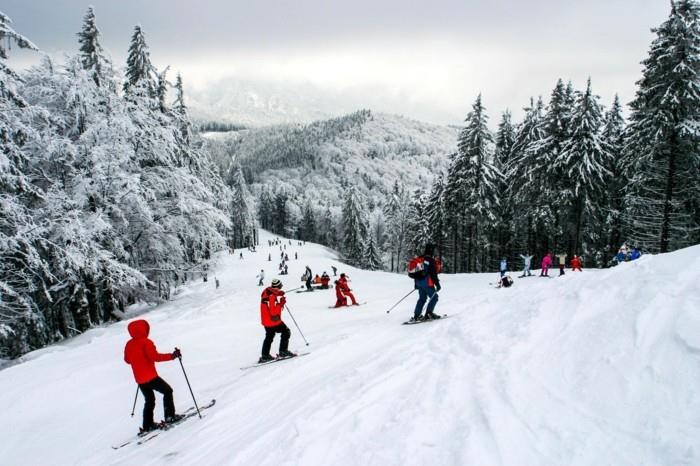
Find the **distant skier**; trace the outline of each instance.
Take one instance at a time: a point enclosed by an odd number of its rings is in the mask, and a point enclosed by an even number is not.
[[[268,256],[268,261],[271,261],[271,253],[269,253]]]
[[[322,275],[321,276],[321,288],[326,289],[330,288],[329,287],[330,278],[328,274],[324,271]]]
[[[313,290],[312,285],[312,281],[313,277],[312,272],[309,266],[307,264],[303,278],[306,283],[305,283],[307,291],[311,291]]]
[[[262,286],[264,285],[263,280],[264,282],[264,271],[265,270],[261,269],[260,274],[255,277],[258,278],[259,278],[258,286]]]
[[[298,255],[296,251],[294,255],[295,260],[299,259],[298,258]]]
[[[337,268],[335,266],[331,266],[333,273],[334,278],[336,275],[337,277]]]
[[[527,255],[520,254],[520,256],[523,260],[524,264],[523,268],[523,272],[521,276],[519,277],[531,276],[530,268],[531,266],[531,262],[533,257],[534,256],[525,254]]]
[[[245,257],[243,257],[243,253],[241,251],[239,255],[239,260],[241,260]]]
[[[572,271],[572,272],[577,270],[582,272],[582,264],[579,257],[575,254],[570,262],[570,264]]]
[[[341,273],[339,279],[335,281],[336,291],[336,308],[340,307],[347,306],[347,298],[350,298],[352,305],[359,305],[349,287],[347,277],[345,273]]]
[[[171,423],[181,419],[182,415],[176,414],[175,409],[172,388],[156,373],[155,362],[171,361],[182,356],[180,350],[176,348],[172,353],[158,353],[153,341],[148,338],[150,327],[146,320],[141,319],[131,322],[128,326],[128,331],[132,338],[126,343],[124,350],[124,359],[126,363],[131,365],[134,377],[145,400],[143,412],[143,422],[139,433],[144,433],[158,428],[153,419],[155,404],[154,390],[163,394],[164,416],[166,423]]]
[[[632,261],[633,261],[641,257],[642,254],[639,248],[635,247],[631,250],[629,260]]]
[[[506,258],[502,258],[500,262],[500,266],[499,268],[501,277],[505,276],[506,273],[508,269],[507,263],[507,259]]]
[[[262,347],[262,353],[258,363],[270,361],[276,359],[269,354],[276,332],[281,334],[278,357],[291,357],[296,355],[288,350],[288,346],[291,333],[289,329],[284,323],[281,318],[282,311],[286,304],[285,292],[281,290],[283,284],[279,279],[275,279],[271,282],[271,286],[266,288],[261,295],[261,322],[265,329],[266,335]]]
[[[286,276],[288,273],[288,267],[286,263],[284,266],[284,272],[283,272]]]
[[[423,255],[413,259],[409,265],[409,273],[411,273],[411,264],[417,259],[415,266],[421,271],[414,274],[414,286],[419,292],[419,297],[414,310],[414,315],[411,321],[416,321],[421,320],[421,316],[424,305],[428,301],[426,313],[423,319],[427,320],[432,319],[438,319],[442,316],[433,313],[439,298],[437,293],[441,288],[438,276],[440,265],[434,256],[434,245],[429,243],[425,246]]]
[[[551,268],[552,262],[552,253],[550,252],[544,257],[543,258],[541,264],[541,272],[540,276],[543,276],[548,277],[548,270],[550,266]]]

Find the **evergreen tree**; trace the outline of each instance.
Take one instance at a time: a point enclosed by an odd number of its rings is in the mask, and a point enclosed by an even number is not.
[[[412,199],[409,205],[407,222],[407,247],[405,259],[409,259],[414,255],[422,253],[425,243],[429,241],[431,234],[427,218],[427,201],[425,195],[421,189],[415,189]]]
[[[302,221],[300,231],[300,238],[305,241],[315,242],[317,240],[316,233],[316,224],[315,215],[311,203],[307,201],[304,207],[302,215]]]
[[[494,165],[498,173],[497,191],[499,202],[496,222],[493,226],[494,233],[493,237],[497,246],[496,257],[512,257],[513,237],[514,236],[512,191],[510,187],[513,180],[510,178],[508,170],[511,162],[513,149],[515,143],[516,133],[511,120],[511,114],[507,109],[502,115],[496,135]]]
[[[462,271],[482,271],[488,267],[488,259],[486,233],[487,225],[496,221],[494,211],[498,204],[497,197],[498,172],[493,165],[493,138],[487,127],[487,117],[479,95],[466,119],[466,126],[462,131],[458,139],[458,151],[453,158],[448,174],[448,181],[445,189],[448,194],[448,216],[452,221],[453,245],[457,250],[452,253],[460,261],[454,260],[455,265]],[[455,239],[456,235],[460,235],[463,244],[459,244]]]
[[[364,252],[364,260],[363,267],[368,270],[379,270],[383,269],[383,265],[381,257],[378,250],[376,246],[376,242],[374,238],[374,234],[370,231],[368,235],[367,246]]]
[[[386,219],[387,237],[386,247],[390,253],[390,271],[400,271],[402,262],[404,257],[407,228],[408,209],[410,201],[405,189],[395,182],[391,191],[388,195],[383,211]]]
[[[133,88],[137,88],[147,96],[153,98],[156,96],[157,85],[154,76],[154,68],[150,60],[150,56],[143,32],[140,25],[135,26],[128,52],[126,74],[126,80],[124,84],[124,90],[134,92]]]
[[[565,229],[565,234],[568,240],[567,251],[569,255],[585,253],[593,253],[595,244],[600,244],[600,219],[604,193],[610,174],[606,167],[610,165],[611,155],[604,144],[600,130],[602,122],[602,111],[598,102],[598,97],[593,94],[589,77],[585,92],[578,93],[576,105],[571,123],[571,136],[566,140],[553,164],[553,171],[561,174],[566,183],[561,191],[562,205],[567,210]],[[587,236],[588,244],[582,244],[582,237],[584,230],[584,224],[590,225]]]
[[[622,159],[624,147],[624,139],[625,123],[618,95],[615,96],[612,106],[606,114],[602,136],[606,146],[611,155],[607,168],[611,174],[605,194],[606,213],[604,230],[607,234],[607,252],[606,257],[613,257],[623,241],[623,227],[622,218],[624,194],[624,190],[626,183],[623,173]]]
[[[345,259],[352,265],[361,265],[364,261],[365,244],[367,239],[367,223],[363,203],[356,188],[352,185],[347,192],[342,214],[343,230],[343,251]]]
[[[83,25],[82,29],[78,34],[80,46],[80,52],[82,67],[89,72],[92,78],[98,87],[103,85],[104,78],[107,71],[111,69],[111,64],[105,56],[99,40],[100,36],[96,23],[93,7],[90,6],[83,20]]]
[[[443,177],[439,173],[433,185],[430,193],[428,197],[425,216],[428,230],[428,235],[426,240],[430,242],[436,246],[436,253],[442,256],[445,245],[446,238],[445,233],[447,222],[445,215],[444,196],[444,186]]]
[[[696,0],[672,1],[672,9],[668,19],[655,31],[656,37],[651,45],[648,58],[643,61],[643,77],[638,83],[636,96],[632,103],[625,158],[626,174],[630,181],[627,188],[625,219],[630,238],[634,243],[654,252],[665,252],[700,242],[700,132],[697,128],[700,116],[700,8]]]

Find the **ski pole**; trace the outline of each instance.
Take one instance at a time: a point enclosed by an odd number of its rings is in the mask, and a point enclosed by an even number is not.
[[[185,370],[183,365],[181,356],[177,356],[182,369],[185,378],[194,403],[199,417],[201,419],[202,417],[199,409],[194,395],[190,384]]]
[[[407,294],[403,297],[395,304],[388,310],[385,312],[388,314],[397,306],[411,294],[416,290],[415,288],[412,290]]]
[[[297,291],[296,290],[306,287],[305,286],[305,285],[301,285],[301,286],[294,288],[290,290],[285,291],[287,292]]]
[[[131,416],[132,417],[134,416],[137,399],[139,390],[139,386],[137,384],[136,391],[133,406]]]
[[[306,344],[306,346],[309,346],[309,342],[306,339],[303,333],[297,323],[291,311],[287,305],[285,303],[285,308],[286,308],[289,314],[298,330],[300,334],[304,340]]]

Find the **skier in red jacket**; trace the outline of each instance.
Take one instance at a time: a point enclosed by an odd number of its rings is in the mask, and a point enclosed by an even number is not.
[[[141,319],[131,322],[128,326],[128,331],[132,338],[126,343],[124,350],[124,361],[131,365],[135,380],[145,399],[143,414],[143,422],[140,433],[148,432],[158,427],[154,422],[153,418],[155,405],[155,399],[154,390],[163,394],[164,414],[166,423],[178,421],[182,416],[175,413],[173,390],[157,373],[155,367],[155,362],[169,361],[181,357],[180,350],[176,348],[172,353],[158,353],[154,343],[148,337],[150,326],[146,320]]]
[[[340,273],[340,279],[335,282],[336,288],[336,295],[337,299],[336,304],[334,307],[339,308],[337,307],[347,306],[347,300],[348,296],[351,299],[352,305],[359,305],[349,287],[347,277],[344,273]]]
[[[281,314],[283,309],[286,304],[285,292],[281,290],[282,286],[282,282],[278,279],[274,279],[269,287],[264,290],[261,296],[261,322],[265,329],[266,334],[262,348],[262,354],[259,360],[259,364],[276,359],[270,355],[270,350],[276,333],[280,333],[281,335],[278,357],[292,357],[297,355],[287,350],[291,333],[289,329],[284,323],[281,318]]]
[[[582,272],[582,265],[579,257],[575,255],[571,261],[570,264],[572,271],[576,271],[577,269]]]

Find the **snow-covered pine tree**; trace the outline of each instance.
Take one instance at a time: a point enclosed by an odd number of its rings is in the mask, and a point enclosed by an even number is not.
[[[168,90],[170,84],[167,79],[167,73],[170,67],[168,66],[160,72],[156,72],[156,98],[158,102],[158,107],[161,113],[166,113],[168,110],[166,101]]]
[[[629,239],[635,244],[653,252],[666,252],[700,242],[700,7],[696,0],[673,0],[670,16],[661,26],[654,30],[656,36],[651,45],[648,57],[643,62],[643,75],[631,106],[630,122],[627,133],[625,155],[625,174],[630,181],[626,189],[625,222]]]
[[[385,249],[389,251],[390,255],[390,271],[402,271],[407,231],[407,222],[410,198],[404,187],[400,187],[397,180],[393,186],[391,193],[388,194],[383,210],[386,221],[386,238]]]
[[[11,41],[21,48],[37,51],[36,46],[12,28],[10,18],[0,11],[0,108],[0,199],[0,298],[0,357],[15,356],[32,348],[36,341],[46,339],[46,329],[43,317],[34,300],[35,294],[43,291],[42,281],[51,275],[48,266],[41,256],[41,243],[45,227],[35,223],[28,206],[44,198],[44,192],[32,182],[31,177],[26,173],[29,163],[26,145],[33,136],[32,130],[25,122],[33,111],[17,90],[20,83],[19,77],[7,64],[7,46]]]
[[[409,260],[410,258],[423,252],[424,245],[431,239],[431,233],[427,218],[427,199],[422,189],[416,189],[413,193],[409,206],[406,224],[406,244],[407,242],[405,261]]]
[[[513,221],[513,203],[511,198],[512,194],[510,187],[512,181],[508,170],[511,160],[513,147],[516,135],[510,111],[506,110],[502,115],[496,135],[495,144],[494,165],[498,172],[498,179],[497,188],[499,203],[496,222],[493,226],[493,240],[496,246],[496,257],[513,257],[513,238],[514,234]]]
[[[150,60],[150,55],[141,26],[136,25],[132,36],[128,52],[126,72],[126,80],[124,84],[124,90],[132,93],[141,94],[148,97],[155,98],[156,96],[157,84],[154,75],[155,69]]]
[[[253,245],[254,232],[255,226],[254,210],[251,204],[252,200],[248,191],[244,176],[241,167],[236,165],[232,168],[233,172],[229,185],[232,191],[230,211],[231,213],[231,232],[228,243],[231,248],[239,248]]]
[[[88,72],[99,88],[103,83],[105,75],[111,74],[111,64],[109,60],[105,55],[100,42],[100,33],[97,27],[93,6],[90,6],[84,17],[82,30],[78,34],[80,46],[80,55],[83,68]]]
[[[453,235],[457,231],[461,231],[463,244],[456,244],[461,260],[455,263],[459,271],[483,271],[489,268],[489,245],[487,239],[487,228],[495,222],[495,209],[498,205],[497,192],[498,172],[493,164],[493,137],[487,126],[487,116],[479,94],[465,121],[466,125],[458,139],[458,150],[453,158],[448,174],[448,181],[445,189],[448,194],[448,208],[454,209],[448,213],[448,218],[453,218],[462,225],[452,223]]]
[[[605,223],[604,227],[607,237],[607,249],[606,253],[599,262],[602,266],[608,258],[613,257],[623,241],[623,226],[622,215],[624,204],[624,189],[627,181],[624,177],[622,164],[624,145],[625,122],[619,97],[616,93],[612,106],[605,116],[602,133],[602,138],[611,156],[607,168],[611,174],[605,193]]]
[[[548,251],[550,247],[550,234],[553,228],[554,218],[551,210],[545,201],[550,197],[546,192],[550,189],[546,161],[539,149],[540,142],[545,138],[544,123],[544,105],[540,97],[536,102],[531,98],[530,106],[525,108],[525,116],[523,122],[519,125],[511,152],[512,154],[506,176],[511,180],[509,197],[513,205],[514,211],[518,213],[514,223],[514,243],[517,249],[540,255]]]
[[[610,172],[607,168],[613,159],[603,140],[600,130],[602,123],[602,111],[597,96],[593,94],[590,77],[585,92],[577,93],[576,105],[570,123],[570,135],[564,142],[553,163],[552,171],[559,174],[564,181],[561,187],[561,204],[567,213],[563,218],[567,255],[584,254],[589,257],[596,255],[605,242],[601,234],[604,221],[604,192],[609,182]]]
[[[317,238],[316,221],[314,211],[310,201],[307,201],[302,211],[302,217],[301,224],[299,230],[300,234],[299,236],[301,240],[312,242],[316,242]]]
[[[367,234],[367,223],[364,204],[360,197],[356,187],[351,186],[346,193],[342,215],[343,235],[343,242],[342,249],[345,260],[352,265],[361,265],[364,261],[363,256],[366,248]]]
[[[430,194],[428,195],[425,216],[428,229],[428,236],[426,241],[429,241],[436,246],[436,253],[441,257],[444,253],[446,237],[445,231],[447,222],[445,217],[444,196],[444,183],[442,174],[438,174],[432,187]],[[444,265],[449,268],[449,263]]]
[[[367,239],[367,246],[364,252],[363,259],[364,260],[363,267],[368,270],[383,270],[383,265],[381,256],[377,248],[373,229],[371,227],[368,232]]]

